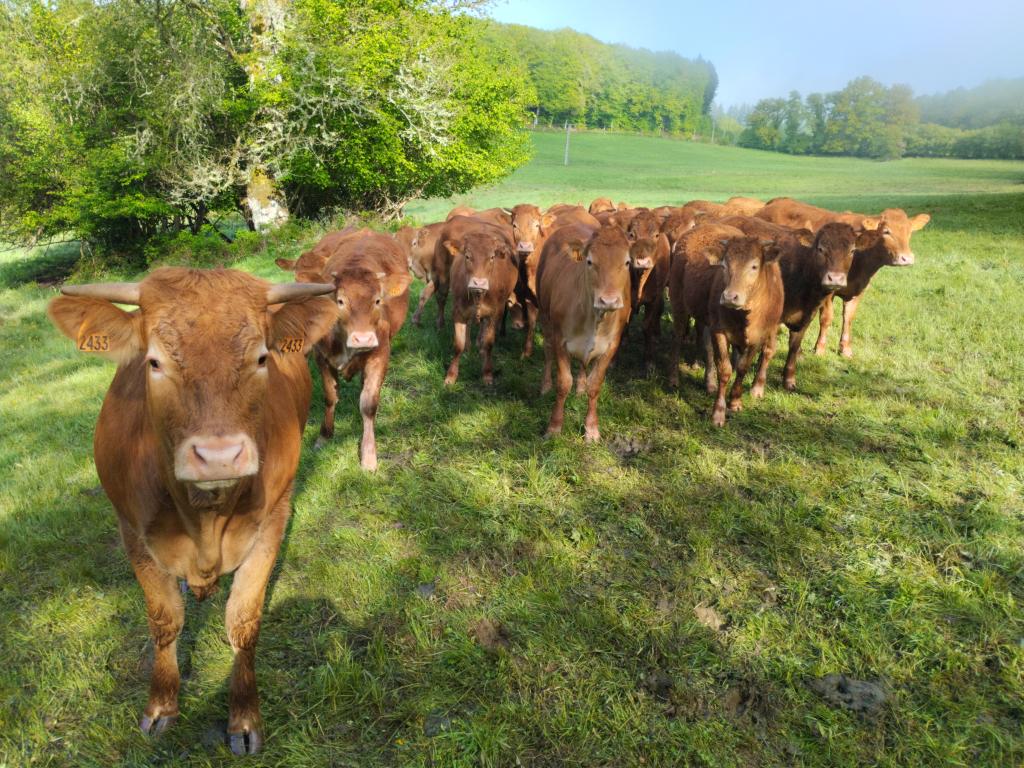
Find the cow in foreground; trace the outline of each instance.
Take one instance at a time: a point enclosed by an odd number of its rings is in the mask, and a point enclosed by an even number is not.
[[[368,230],[363,230],[341,244],[326,263],[319,281],[333,284],[337,311],[336,322],[331,330],[316,346],[316,359],[322,377],[325,401],[324,419],[317,445],[321,446],[333,436],[339,375],[349,382],[357,373],[363,374],[359,405],[363,428],[360,450],[360,465],[364,470],[375,471],[378,466],[375,435],[375,421],[381,390],[390,362],[391,342],[404,323],[408,307],[408,288],[411,281],[405,254],[397,243],[386,235]]]
[[[542,378],[542,395],[550,390],[552,366],[557,365],[556,399],[546,432],[548,436],[560,433],[563,425],[565,402],[572,384],[571,359],[579,359],[586,374],[586,389],[589,401],[585,425],[586,441],[600,440],[597,407],[597,400],[608,367],[615,354],[630,313],[630,244],[623,231],[615,224],[597,228],[570,226],[557,229],[543,246],[537,276],[537,293],[544,336],[545,366]]]
[[[102,486],[116,509],[122,540],[145,599],[154,652],[149,698],[139,723],[143,732],[156,737],[178,718],[179,673],[175,645],[184,621],[184,601],[177,580],[184,579],[200,601],[216,590],[220,575],[235,572],[224,619],[234,657],[229,686],[228,737],[234,754],[256,753],[264,740],[255,676],[254,657],[266,588],[290,514],[290,500],[312,389],[305,353],[333,324],[336,312],[330,299],[314,298],[333,289],[329,284],[274,285],[235,270],[157,269],[140,283],[68,286],[48,307],[49,318],[84,351],[95,352],[119,364],[99,414],[94,440],[95,463]],[[114,303],[138,306],[130,313]]]

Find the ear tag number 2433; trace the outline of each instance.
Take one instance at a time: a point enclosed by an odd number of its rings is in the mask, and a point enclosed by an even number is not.
[[[78,344],[78,350],[88,352],[103,352],[110,351],[109,335],[97,333],[85,334],[79,337]]]

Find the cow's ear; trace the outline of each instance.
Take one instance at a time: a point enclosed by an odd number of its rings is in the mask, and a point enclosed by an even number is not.
[[[452,257],[456,257],[459,255],[460,251],[457,243],[451,240],[446,240],[443,242],[443,246]]]
[[[861,228],[865,231],[873,231],[878,229],[881,225],[881,220],[876,218],[867,217],[862,220]]]
[[[318,296],[305,299],[287,302],[269,310],[270,337],[268,346],[278,352],[297,351],[300,347],[302,352],[306,353],[331,330],[338,317],[338,308],[333,298],[328,296]]]
[[[704,249],[703,254],[709,264],[714,265],[724,264],[724,253],[729,241],[728,239],[722,239]]]
[[[929,214],[922,213],[914,217],[910,220],[911,226],[911,231],[917,231],[921,229],[929,223],[931,218]]]
[[[574,261],[579,262],[583,261],[585,250],[585,243],[578,238],[567,243],[567,250],[568,254]]]
[[[408,287],[411,283],[413,277],[407,272],[399,272],[382,277],[382,285],[384,297],[393,298],[400,296]]]
[[[277,258],[275,261],[276,265],[283,270],[288,271],[294,271],[298,260],[281,258]]]
[[[546,234],[555,223],[557,219],[556,214],[548,213],[541,218],[541,231]]]
[[[107,300],[73,296],[59,296],[51,301],[46,311],[53,323],[64,335],[73,340],[80,351],[98,354],[119,364],[127,361],[139,353],[143,345],[139,312],[126,312]]]
[[[813,245],[815,238],[815,234],[808,228],[802,228],[793,232],[793,235],[800,244],[806,247]]]
[[[772,239],[761,239],[760,244],[762,249],[763,259],[766,262],[770,262],[777,261],[780,257],[782,248],[779,243]]]
[[[865,230],[860,231],[857,235],[855,246],[855,250],[869,250],[877,241],[877,232],[873,230]]]

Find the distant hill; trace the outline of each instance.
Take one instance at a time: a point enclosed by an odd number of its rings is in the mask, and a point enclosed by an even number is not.
[[[916,101],[919,105],[921,122],[941,125],[954,128],[969,129],[983,128],[1003,123],[1024,124],[1024,77],[1013,79],[995,79],[971,89],[958,88],[945,93],[918,97]]]

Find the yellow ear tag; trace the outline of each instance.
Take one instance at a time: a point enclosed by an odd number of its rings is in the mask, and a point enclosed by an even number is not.
[[[281,353],[302,352],[304,347],[304,338],[286,338],[282,340],[279,348]]]
[[[78,350],[86,352],[105,352],[110,351],[109,334],[93,333],[89,334],[83,334],[78,337]]]

